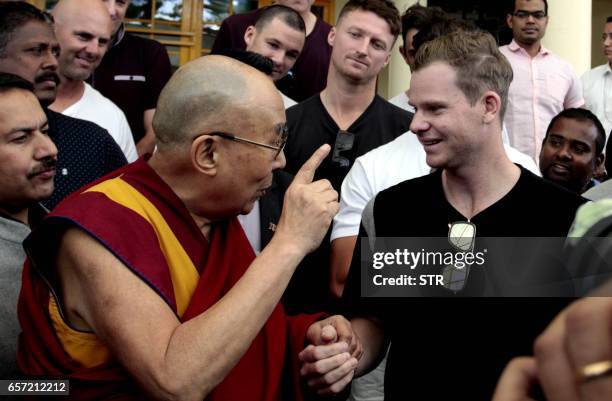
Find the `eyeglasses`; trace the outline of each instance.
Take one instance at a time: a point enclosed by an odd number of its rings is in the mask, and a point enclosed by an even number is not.
[[[340,155],[341,152],[349,150],[353,148],[355,137],[353,133],[343,130],[339,130],[337,134],[333,149],[332,156],[332,162],[337,163],[340,167],[347,168],[350,166],[350,160],[345,157]]]
[[[472,222],[462,222],[449,223],[449,229],[448,240],[451,246],[458,252],[473,252],[475,241],[476,227]],[[468,263],[461,267],[455,264],[444,266],[442,272],[444,287],[456,293],[462,290],[466,285],[470,267]]]
[[[207,134],[213,136],[218,136],[222,138],[239,142],[246,143],[266,148],[271,149],[276,151],[275,158],[277,158],[284,148],[286,144],[288,137],[288,129],[287,125],[283,123],[275,126],[275,130],[277,134],[277,139],[275,145],[266,144],[254,141],[236,136],[235,135],[223,132],[212,132]]]
[[[541,20],[547,16],[545,12],[543,11],[538,11],[532,12],[521,10],[517,10],[519,11],[515,11],[513,15],[518,18],[521,19],[528,19],[530,16],[537,20]]]

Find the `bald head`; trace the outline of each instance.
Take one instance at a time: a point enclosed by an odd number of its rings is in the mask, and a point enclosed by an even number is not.
[[[113,24],[108,11],[103,2],[96,0],[61,0],[52,11],[55,21],[56,36],[61,48],[60,56],[58,60],[60,75],[70,80],[86,80],[101,61],[109,45],[112,32]]]
[[[267,76],[252,67],[233,59],[222,56],[205,56],[190,62],[176,72],[161,92],[153,121],[153,126],[157,137],[160,150],[164,147],[187,142],[197,135],[207,131],[230,131],[236,120],[243,120],[258,115],[256,109],[277,106],[276,105],[264,103],[262,99],[275,99],[282,109],[282,102],[272,82]]]

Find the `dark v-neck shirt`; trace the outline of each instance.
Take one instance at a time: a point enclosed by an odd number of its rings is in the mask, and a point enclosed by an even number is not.
[[[358,241],[344,295],[349,315],[374,315],[382,321],[392,344],[387,363],[385,382],[385,401],[412,399],[490,401],[497,381],[504,367],[511,358],[522,355],[532,355],[532,343],[571,298],[469,298],[465,297],[411,298],[361,298],[360,241]],[[521,168],[521,176],[513,188],[500,200],[470,219],[476,225],[476,243],[479,237],[565,237],[573,220],[576,210],[586,200]],[[406,181],[379,193],[375,200],[373,212],[377,238],[386,237],[447,237],[449,223],[467,220],[446,201],[443,190],[441,170],[426,176]],[[362,226],[360,238],[367,237]]]
[[[317,170],[315,179],[325,178],[330,180],[334,188],[339,191],[343,180],[356,158],[375,148],[391,141],[408,130],[412,119],[412,113],[397,107],[377,95],[366,109],[351,125],[347,130],[355,135],[354,143],[352,149],[342,152],[342,156],[346,157],[350,163],[348,167],[340,167],[338,163],[332,162],[332,151]],[[287,110],[287,120],[289,128],[289,136],[285,151],[287,161],[286,170],[294,175],[300,168],[320,146],[326,143],[330,144],[333,148],[339,128],[337,124],[326,110],[318,94],[292,107]]]

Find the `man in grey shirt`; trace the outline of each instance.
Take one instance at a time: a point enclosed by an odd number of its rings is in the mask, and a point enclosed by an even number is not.
[[[34,92],[32,83],[12,74],[0,73],[0,317],[0,378],[14,378],[18,375],[16,365],[16,356],[17,340],[20,329],[17,319],[17,300],[21,284],[21,272],[25,257],[22,242],[29,233],[31,225],[44,214],[44,210],[37,202],[50,196],[54,188],[54,179],[57,160],[57,149],[49,137],[47,119]]]

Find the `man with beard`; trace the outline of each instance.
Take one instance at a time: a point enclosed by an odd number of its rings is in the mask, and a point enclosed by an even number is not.
[[[544,139],[540,156],[540,167],[543,177],[564,187],[576,193],[581,194],[595,185],[594,174],[602,167],[604,160],[604,148],[606,137],[602,124],[594,114],[585,109],[566,109],[553,118],[549,126]]]
[[[541,41],[544,36],[548,21],[548,7],[547,0],[516,0],[512,12],[507,15],[507,23],[513,33],[513,41],[500,49],[512,66],[514,79],[510,87],[507,110],[504,122],[509,132],[510,145],[537,161],[546,129],[551,119],[563,109],[582,107],[584,103],[580,81],[570,64],[542,46]]]
[[[32,83],[12,74],[0,73],[0,275],[0,364],[0,378],[15,378],[17,374],[16,364],[17,338],[20,330],[17,320],[17,302],[20,286],[20,279],[25,255],[22,244],[30,229],[44,214],[44,209],[38,203],[52,194],[56,163],[57,149],[49,137],[47,119],[33,91]]]
[[[55,189],[50,197],[43,201],[46,208],[52,209],[64,198],[81,187],[126,164],[126,159],[118,145],[104,129],[91,122],[70,117],[50,110],[48,106],[55,101],[59,79],[57,72],[58,64],[57,57],[60,51],[59,45],[55,38],[52,17],[29,4],[21,2],[0,2],[0,71],[17,75],[33,83],[35,93],[47,116],[49,127],[49,135],[57,147],[60,155],[58,159],[58,173],[55,178]]]
[[[85,82],[100,63],[110,43],[113,24],[107,8],[100,0],[61,0],[53,9],[55,33],[61,48],[61,52],[58,58],[60,83],[55,101],[49,106],[53,110],[74,117],[91,121],[105,128],[118,144],[129,163],[138,157],[130,128],[124,113],[111,101]]]
[[[376,94],[376,83],[378,74],[389,62],[394,43],[401,30],[399,11],[390,0],[352,0],[347,3],[341,11],[336,25],[329,34],[329,42],[333,49],[328,73],[327,86],[321,93],[288,109],[287,118],[290,133],[285,152],[287,159],[286,171],[294,174],[299,168],[318,147],[326,143],[330,144],[333,150],[323,162],[317,172],[317,177],[330,180],[335,190],[339,191],[343,180],[351,168],[356,158],[398,137],[409,130],[412,113],[393,105]],[[298,269],[288,292],[297,303],[310,299],[328,306],[332,299],[323,298],[321,294],[331,295],[329,289],[329,241],[325,241],[317,253],[318,262],[312,262],[318,269]]]

